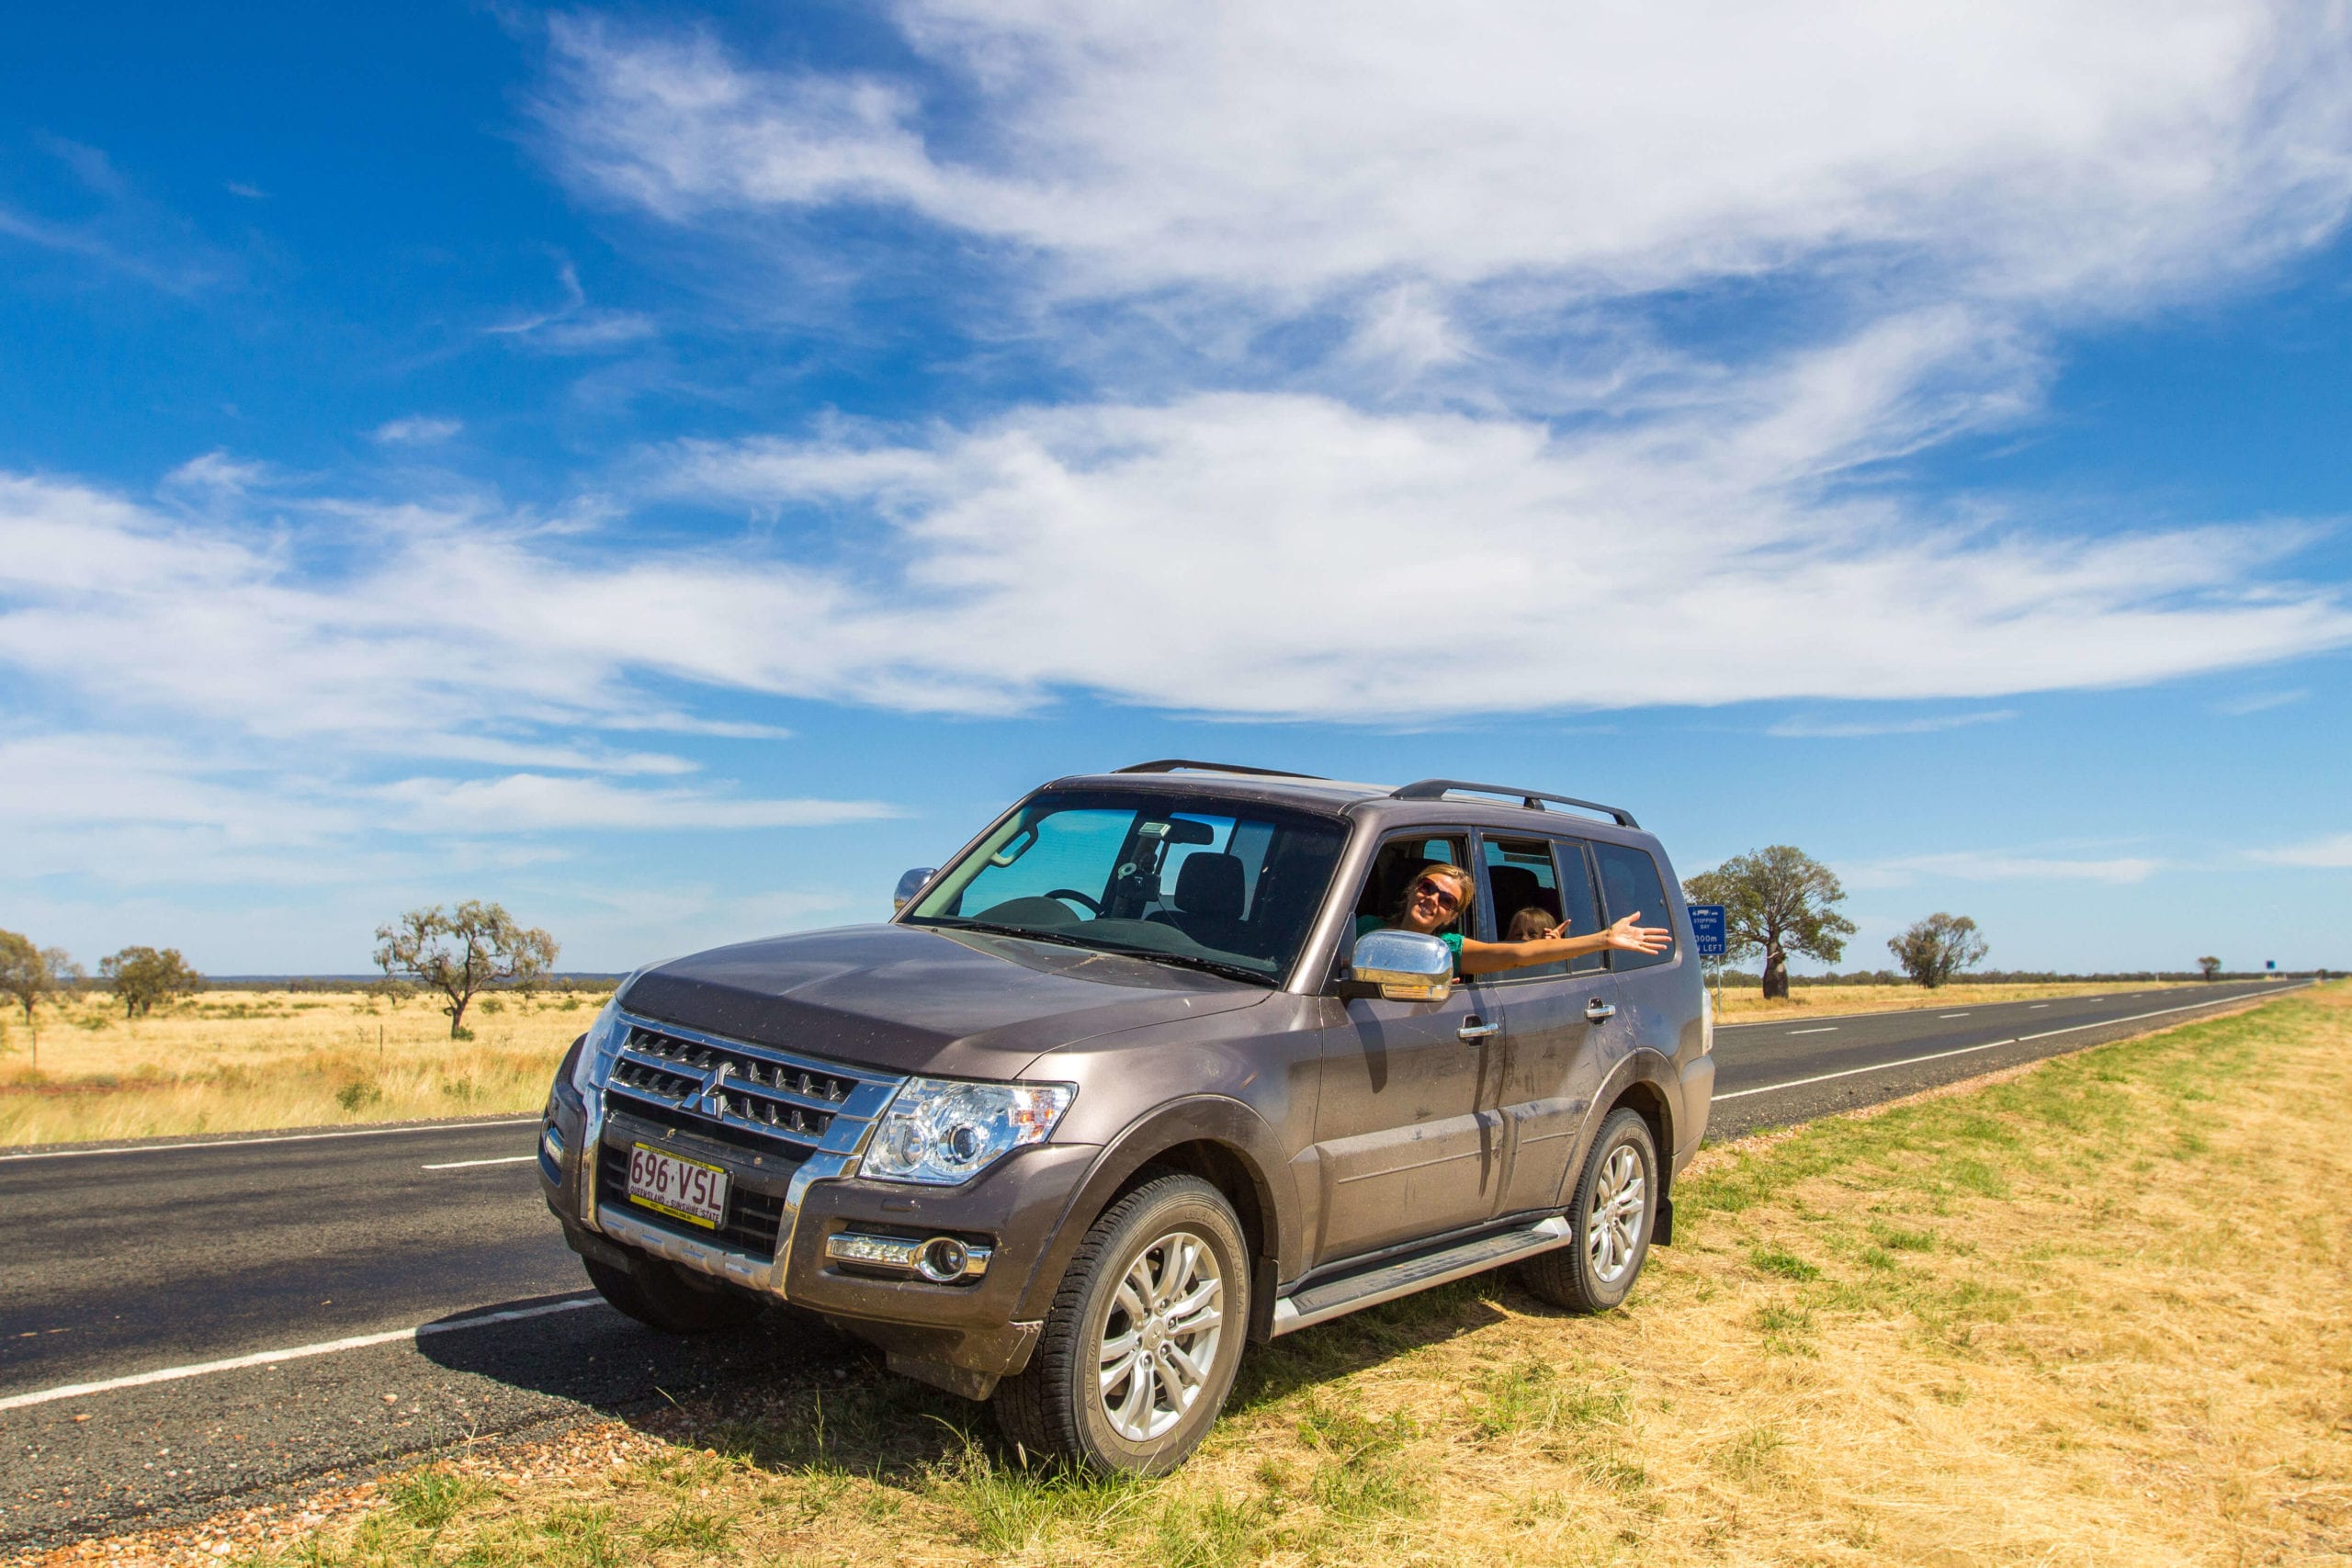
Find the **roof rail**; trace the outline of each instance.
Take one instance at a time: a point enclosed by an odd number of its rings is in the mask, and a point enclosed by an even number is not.
[[[1161,759],[1114,769],[1115,773],[1166,773],[1180,771],[1202,771],[1250,775],[1321,780],[1322,776],[1300,773],[1289,771],[1184,759]]]
[[[1638,822],[1626,809],[1581,799],[1521,788],[1448,779],[1430,779],[1418,781],[1393,791],[1392,798],[1410,800],[1437,800],[1453,791],[1521,796],[1521,804],[1527,809],[1544,810],[1544,801],[1575,807],[1611,817],[1621,827],[1638,829]]]

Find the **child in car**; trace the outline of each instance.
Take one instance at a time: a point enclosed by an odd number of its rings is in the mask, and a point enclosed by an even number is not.
[[[1517,942],[1539,941],[1566,935],[1567,924],[1565,920],[1556,920],[1550,911],[1540,906],[1531,905],[1521,908],[1513,915],[1507,929],[1504,940],[1509,942]]]

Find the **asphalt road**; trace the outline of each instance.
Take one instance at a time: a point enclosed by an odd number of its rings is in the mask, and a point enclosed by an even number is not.
[[[797,1318],[707,1341],[673,1341],[633,1325],[595,1302],[537,1195],[531,1121],[0,1156],[0,1551],[205,1517],[463,1439],[557,1427],[594,1414],[631,1414],[734,1382],[876,1376],[877,1359]],[[1924,1011],[1721,1027],[1714,1137],[1792,1122],[2194,1017],[2197,1010],[2285,988],[2256,983],[1973,1008],[1964,1001]],[[243,1357],[254,1364],[187,1373]]]
[[[1877,1102],[2188,1020],[2215,1008],[2282,992],[2298,982],[2256,982],[2107,991],[2096,996],[1984,1005],[1969,1003],[1964,987],[1952,992],[1951,1005],[1917,1010],[1843,1016],[1831,1014],[1717,1027],[1717,1076],[1709,1136],[1720,1140]]]

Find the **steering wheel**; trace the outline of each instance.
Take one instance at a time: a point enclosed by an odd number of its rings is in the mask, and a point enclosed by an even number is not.
[[[1094,898],[1072,889],[1058,888],[1049,890],[1043,896],[1051,898],[1069,899],[1083,906],[1096,918],[1101,918],[1103,907]]]

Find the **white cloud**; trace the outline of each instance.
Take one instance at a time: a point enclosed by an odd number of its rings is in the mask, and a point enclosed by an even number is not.
[[[741,796],[722,787],[622,785],[606,779],[517,773],[489,778],[413,776],[377,785],[327,758],[305,767],[228,743],[211,749],[123,734],[40,735],[0,741],[0,835],[11,845],[7,874],[20,878],[70,874],[121,883],[318,884],[410,876],[414,860],[386,847],[387,838],[431,835],[435,863],[510,865],[545,852],[519,850],[511,837],[585,829],[684,831],[835,826],[898,816],[898,809],[881,802]],[[497,835],[494,849],[468,843],[475,835]]]
[[[390,421],[377,427],[371,434],[372,440],[384,445],[433,445],[446,441],[458,434],[463,428],[462,422],[456,419],[413,415]]]
[[[803,518],[811,527],[706,529],[703,544],[603,551],[595,540],[486,507],[272,499],[267,530],[229,515],[166,516],[85,485],[0,477],[0,660],[79,693],[278,739],[335,733],[349,745],[546,769],[657,772],[667,764],[576,755],[515,727],[690,727],[704,721],[639,694],[656,681],[933,712],[1013,712],[1078,690],[1131,705],[1224,715],[1405,722],[1456,715],[1797,698],[1968,698],[2143,682],[2288,658],[2352,642],[2352,617],[2335,592],[2278,575],[2301,536],[2286,528],[2150,530],[2077,539],[1924,514],[1881,498],[1840,497],[1836,477],[1906,434],[1857,414],[1884,402],[1855,389],[1893,376],[1959,322],[1926,322],[1872,335],[1634,425],[1569,435],[1510,417],[1363,412],[1319,397],[1230,393],[1165,404],[1017,410],[984,426],[893,441],[872,431],[807,442],[690,443],[656,456],[653,482],[673,497]],[[1493,661],[1469,688],[1458,678],[1461,639],[1471,626],[1498,646],[1558,647],[1561,658]]]
[[[165,475],[158,487],[165,493],[212,498],[234,498],[267,481],[270,473],[266,464],[233,459],[223,450],[215,450],[185,462]]]
[[[2017,716],[2016,710],[2001,709],[1954,715],[1900,719],[1839,721],[1794,716],[1773,724],[1766,733],[1777,738],[1804,739],[1844,739],[1933,733],[2010,720]]]
[[[591,308],[573,265],[566,260],[559,265],[559,281],[565,293],[565,302],[550,310],[533,313],[484,329],[492,335],[508,336],[542,349],[560,353],[583,353],[616,347],[657,335],[659,328],[651,317],[639,313]]]
[[[2352,831],[2324,837],[2290,846],[2251,852],[2254,859],[2271,864],[2317,868],[2352,868]]]
[[[2295,704],[2306,699],[2310,694],[2307,689],[2297,689],[2252,694],[2216,704],[2213,711],[2228,716],[2245,716]]]
[[[491,780],[407,779],[377,792],[401,813],[401,824],[413,830],[438,832],[564,831],[589,829],[661,829],[789,828],[838,825],[897,816],[897,809],[881,803],[814,799],[741,799],[685,789],[619,789],[598,780],[517,773]]]
[[[1829,252],[1883,272],[1926,263],[1986,294],[2039,297],[2143,288],[2300,245],[2341,215],[2347,175],[2346,16],[2330,5],[2122,0],[2056,7],[2023,0],[1963,0],[1877,8],[1767,2],[1692,17],[1671,8],[1562,6],[1532,0],[1468,9],[1329,3],[1222,7],[1158,15],[1069,0],[901,0],[891,15],[934,79],[764,68],[731,55],[707,34],[636,31],[593,19],[557,18],[544,111],[574,178],[668,218],[876,204],[1056,258],[1080,286],[1121,290],[1200,281],[1252,294],[1412,276],[1451,284],[1551,273],[1602,292],[1755,274]]]
[[[2162,862],[2142,857],[2095,859],[2017,854],[1996,852],[1961,852],[1894,858],[1837,868],[1843,882],[1853,891],[1906,886],[1921,880],[1945,879],[1974,883],[2029,881],[2085,881],[2118,886],[2136,885],[2163,869]]]

